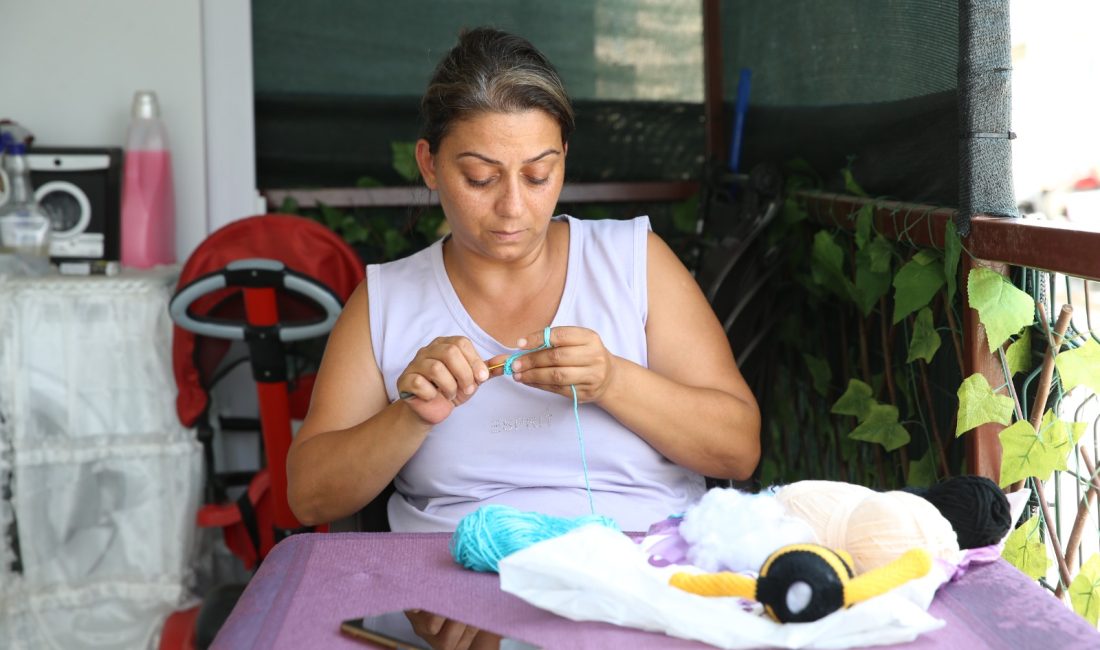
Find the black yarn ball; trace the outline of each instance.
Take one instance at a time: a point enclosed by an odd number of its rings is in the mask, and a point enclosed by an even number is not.
[[[969,475],[951,478],[925,489],[907,489],[931,502],[950,524],[955,531],[961,549],[977,548],[997,543],[1007,534],[1012,524],[1008,500],[994,481],[982,476]]]

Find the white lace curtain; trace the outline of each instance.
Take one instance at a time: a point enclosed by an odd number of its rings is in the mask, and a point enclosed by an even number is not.
[[[0,496],[0,529],[5,533],[0,548],[0,648],[145,648],[155,643],[166,615],[188,603],[201,477],[201,453],[192,431],[181,427],[174,412],[175,389],[170,357],[171,323],[166,311],[174,277],[162,271],[110,278],[0,278]]]

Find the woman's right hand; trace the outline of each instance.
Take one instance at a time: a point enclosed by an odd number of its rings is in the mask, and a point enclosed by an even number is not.
[[[437,424],[447,418],[456,406],[463,404],[475,394],[480,384],[489,379],[489,371],[469,339],[461,336],[438,337],[420,350],[397,380],[397,389],[404,394],[412,394],[404,401],[423,420],[432,425]]]

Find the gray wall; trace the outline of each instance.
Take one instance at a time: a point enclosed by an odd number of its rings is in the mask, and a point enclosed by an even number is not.
[[[251,70],[248,0],[0,0],[0,23],[5,29],[0,45],[3,76],[0,80],[0,116],[18,121],[35,132],[37,144],[53,146],[123,146],[133,91],[147,87],[157,92],[172,146],[177,217],[177,257],[182,263],[211,227],[253,211],[254,169],[252,165]],[[214,41],[204,44],[204,9],[207,21],[229,20],[213,33]],[[204,48],[219,54],[213,62],[219,75],[204,74]],[[215,167],[219,161],[230,161],[234,168],[208,176],[208,158]],[[234,178],[235,187],[219,187],[217,179]],[[208,146],[208,133],[229,134]],[[209,75],[217,92],[207,93]],[[240,110],[240,96],[248,97],[245,109]],[[245,84],[240,83],[241,69],[247,73]],[[218,193],[211,197],[210,184]],[[235,112],[224,107],[238,105]]]

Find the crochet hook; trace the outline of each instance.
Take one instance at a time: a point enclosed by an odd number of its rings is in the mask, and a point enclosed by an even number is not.
[[[399,395],[400,399],[405,400],[412,398],[414,395],[413,393],[406,391],[401,391]],[[505,366],[506,360],[501,362],[487,367],[489,371]]]

